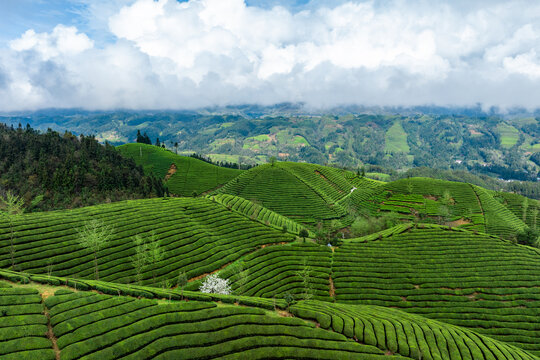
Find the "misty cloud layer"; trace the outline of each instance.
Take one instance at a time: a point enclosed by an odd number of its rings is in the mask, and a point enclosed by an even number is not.
[[[59,24],[46,34],[29,29],[0,50],[0,110],[6,111],[58,107],[80,107],[90,109],[130,108],[135,109],[165,108],[178,109],[220,105],[254,103],[303,102],[316,108],[346,104],[379,105],[471,105],[540,108],[540,2],[485,2],[469,5],[465,2],[373,2],[343,1],[331,2],[315,1],[303,7],[265,7],[247,6],[243,0],[193,0],[185,2],[170,0],[135,0],[111,12],[110,3],[101,12],[106,15],[107,36],[114,40],[99,44],[76,27]],[[100,8],[94,5],[91,15],[99,18]]]

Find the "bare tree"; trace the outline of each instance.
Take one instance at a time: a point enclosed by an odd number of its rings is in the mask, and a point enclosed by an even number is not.
[[[113,230],[111,226],[106,225],[100,220],[93,219],[86,222],[84,226],[78,230],[79,238],[79,244],[83,247],[89,249],[93,253],[94,261],[95,279],[99,281],[98,256],[99,251],[105,246],[112,236]]]
[[[10,230],[10,247],[9,251],[11,259],[11,267],[14,271],[15,263],[14,231],[13,226],[16,219],[23,213],[24,209],[24,202],[22,198],[14,194],[9,191],[8,190],[5,196],[0,196],[0,204],[2,208],[0,212],[1,217],[6,219],[9,224]]]
[[[165,254],[164,250],[160,245],[160,241],[155,234],[156,233],[152,231],[147,244],[148,247],[147,254],[148,263],[152,266],[152,271],[153,283],[155,287],[155,272],[157,264],[164,258]]]
[[[137,282],[140,286],[142,278],[142,272],[148,261],[147,258],[147,253],[148,247],[144,240],[141,236],[137,234],[132,238],[135,245],[135,255],[130,258],[131,261],[136,271],[136,276]]]
[[[304,259],[302,270],[296,272],[296,275],[300,277],[302,281],[304,292],[303,296],[304,300],[308,300],[312,298],[313,297],[311,281],[311,275],[312,271],[310,266],[307,263],[307,259]]]

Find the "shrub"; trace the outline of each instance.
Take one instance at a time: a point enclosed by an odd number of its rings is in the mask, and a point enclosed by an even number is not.
[[[520,244],[531,246],[538,246],[539,232],[536,230],[529,228],[527,228],[517,233],[517,242]]]

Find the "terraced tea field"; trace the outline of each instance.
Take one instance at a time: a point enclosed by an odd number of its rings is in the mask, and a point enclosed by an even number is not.
[[[532,355],[517,348],[465,329],[393,309],[369,305],[352,305],[334,304],[312,301],[303,301],[293,306],[291,310],[297,317],[312,319],[320,324],[321,328],[329,329],[355,339],[360,342],[375,346],[393,353],[413,358],[434,359],[535,359]]]
[[[18,342],[27,346],[22,350],[15,347],[1,347],[3,358],[12,359],[29,358],[58,359],[215,359],[285,359],[289,358],[326,359],[536,359],[533,355],[520,349],[461,328],[397,310],[365,305],[352,306],[318,301],[300,301],[293,305],[289,312],[273,308],[268,309],[216,303],[211,299],[200,301],[150,300],[118,295],[114,296],[62,287],[49,287],[32,283],[23,286],[13,282],[13,288],[0,288],[0,299],[16,295],[32,304],[34,311],[45,311],[36,320],[39,333],[49,326],[51,337],[33,347],[31,342]],[[28,322],[33,312],[13,311],[10,305],[10,312],[4,316],[6,321],[0,329],[13,327],[23,317]],[[17,331],[0,332],[0,344],[8,344],[7,338],[17,338]]]
[[[177,155],[165,149],[151,145],[137,143],[135,144],[126,144],[117,147],[118,151],[123,155],[134,159],[136,164],[143,166],[145,173],[150,174],[162,179],[166,179],[166,184],[172,194],[180,196],[192,196],[194,192],[198,195],[216,188],[232,179],[243,172],[240,170],[221,167],[210,164],[198,159]]]
[[[52,342],[47,338],[48,328],[47,326],[48,320],[43,311],[42,299],[37,290],[24,288],[12,288],[2,287],[0,283],[0,358],[5,359],[55,359]]]
[[[515,244],[482,234],[475,235],[468,232],[420,225],[422,227],[379,239],[351,241],[344,243],[335,253],[333,258],[332,275],[335,287],[336,301],[345,304],[370,304],[395,308],[452,324],[470,328],[477,332],[533,352],[538,355],[540,351],[540,250]]]
[[[52,275],[80,278],[93,278],[92,253],[78,244],[78,231],[88,219],[98,219],[114,229],[112,238],[100,253],[99,266],[100,279],[122,283],[134,282],[136,273],[130,259],[135,254],[133,236],[149,237],[153,232],[167,255],[153,267],[147,267],[142,274],[142,284],[174,281],[180,271],[185,272],[189,279],[218,269],[263,245],[294,241],[294,236],[273,229],[229,210],[225,206],[203,198],[165,198],[159,199],[128,201],[73,210],[24,215],[14,226],[15,269],[38,274],[46,274],[50,271]],[[0,223],[0,268],[11,268],[11,261],[9,252],[11,232],[7,223]]]
[[[514,359],[537,359],[540,353],[540,250],[511,242],[519,230],[536,227],[539,203],[516,195],[493,192],[469,184],[414,178],[385,183],[360,177],[351,172],[321,166],[277,162],[245,171],[205,197],[161,198],[119,202],[71,210],[26,214],[16,217],[13,223],[0,221],[0,359],[418,359]],[[378,216],[394,211],[404,223],[360,238],[340,238],[334,246],[320,245],[314,239],[318,225],[348,227],[356,216]],[[111,238],[96,254],[80,245],[80,230],[92,220],[97,220],[101,229],[111,228]],[[163,252],[155,262],[145,264],[139,274],[135,266],[137,236],[154,241]],[[230,294],[212,294],[198,291],[210,273],[230,282]],[[93,267],[98,263],[99,281]]]

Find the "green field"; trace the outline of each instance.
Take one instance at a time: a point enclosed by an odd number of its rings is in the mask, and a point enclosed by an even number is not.
[[[409,153],[410,149],[407,143],[407,134],[404,129],[400,121],[395,121],[394,123],[386,133],[385,138],[385,146],[384,150],[389,153],[399,153],[397,152]]]
[[[246,138],[246,140],[253,140],[261,142],[265,142],[270,140],[270,138],[269,136],[265,134],[255,136]]]
[[[499,132],[501,140],[501,144],[503,148],[509,148],[515,145],[519,139],[519,131],[514,127],[505,123],[500,123],[497,128]]]
[[[240,174],[241,170],[219,167],[194,158],[177,155],[168,150],[155,146],[144,144],[133,143],[119,146],[117,148],[120,153],[134,159],[137,165],[141,165],[146,173],[150,173],[159,178],[165,179],[168,173],[171,176],[166,179],[166,185],[171,193],[175,195],[186,196],[192,196],[193,192],[200,194],[214,189]],[[171,170],[173,163],[176,168]]]

